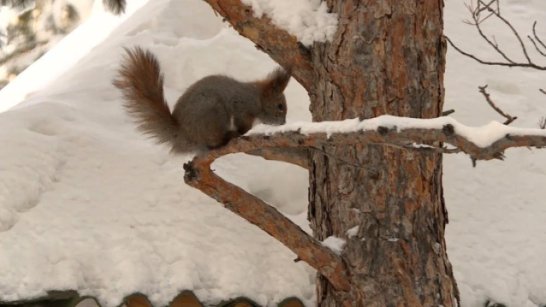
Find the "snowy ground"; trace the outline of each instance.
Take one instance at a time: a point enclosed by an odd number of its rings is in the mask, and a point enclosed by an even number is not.
[[[135,13],[122,18],[104,17],[91,19],[0,92],[0,111],[21,102],[12,110],[0,114],[0,300],[13,300],[44,294],[44,290],[76,288],[83,294],[95,295],[108,306],[118,305],[122,297],[136,291],[147,294],[157,306],[164,305],[182,289],[193,289],[200,299],[210,302],[242,295],[250,297],[262,304],[274,304],[284,297],[296,295],[310,304],[314,301],[313,271],[305,264],[292,262],[294,255],[263,233],[183,183],[181,165],[188,157],[170,157],[165,147],[157,146],[141,138],[121,109],[119,92],[110,85],[123,46],[142,45],[152,50],[160,59],[166,78],[167,94],[171,103],[192,82],[207,74],[226,73],[247,80],[264,76],[275,64],[247,41],[225,26],[202,1],[155,0],[145,4],[141,1],[130,1]],[[546,250],[546,213],[544,184],[546,180],[546,154],[539,151],[511,150],[505,162],[481,162],[475,170],[466,156],[448,156],[445,160],[445,190],[450,219],[447,231],[448,250],[461,292],[463,306],[478,307],[488,298],[514,306],[530,307],[546,303],[546,263],[542,260]],[[519,116],[514,126],[536,127],[540,117],[546,115],[546,97],[537,91],[545,77],[534,71],[484,67],[449,50],[446,80],[446,109],[455,108],[455,119],[465,124],[478,125],[502,119],[488,107],[477,91],[477,86],[487,83],[495,100],[511,114]],[[269,201],[304,227],[307,192],[307,173],[292,166],[251,157],[231,156],[218,161],[214,167],[222,175]],[[485,55],[491,54],[461,21],[467,15],[462,1],[446,0],[446,33],[466,49]],[[523,31],[529,30],[534,18],[546,24],[546,3],[542,0],[506,0],[503,11]],[[289,105],[288,121],[309,120],[307,96],[300,86],[292,81],[287,90]],[[502,43],[511,37],[496,26],[496,38]],[[511,52],[517,53],[517,44],[510,44]]]

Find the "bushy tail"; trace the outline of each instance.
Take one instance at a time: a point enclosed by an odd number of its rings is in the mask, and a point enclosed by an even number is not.
[[[123,92],[124,100],[124,106],[127,111],[136,121],[140,131],[155,138],[160,143],[168,143],[175,145],[179,125],[176,119],[172,115],[165,100],[163,92],[163,78],[158,61],[152,53],[139,47],[131,49],[125,49],[126,55],[119,70],[119,75],[112,83]]]

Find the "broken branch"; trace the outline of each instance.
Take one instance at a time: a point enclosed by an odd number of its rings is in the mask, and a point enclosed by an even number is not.
[[[483,94],[486,100],[491,107],[498,113],[502,116],[506,118],[506,121],[502,124],[507,125],[508,125],[518,118],[514,117],[506,113],[499,108],[492,100],[489,93],[486,90],[486,89],[488,85],[483,85],[485,86],[478,86],[479,90],[479,92]]]

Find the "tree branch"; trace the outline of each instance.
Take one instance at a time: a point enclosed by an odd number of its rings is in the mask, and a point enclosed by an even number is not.
[[[233,140],[225,146],[196,156],[192,161],[184,165],[186,183],[200,190],[223,204],[228,209],[262,229],[293,251],[302,260],[306,262],[327,278],[336,289],[345,290],[349,288],[348,277],[342,259],[302,230],[278,211],[260,199],[214,174],[210,167],[214,160],[228,154],[242,152],[261,154],[265,152],[274,152],[282,161],[291,160],[282,151],[290,153],[296,152],[299,160],[303,158],[300,154],[307,150],[335,144],[349,145],[356,144],[382,144],[403,149],[413,149],[443,153],[465,152],[475,160],[503,159],[505,150],[512,147],[546,147],[546,131],[539,129],[519,129],[496,123],[478,128],[467,127],[448,117],[429,119],[420,119],[389,116],[382,116],[361,121],[357,119],[335,122],[327,122],[294,124],[276,127],[262,126],[256,128],[248,134]],[[440,142],[451,144],[454,148],[439,147]]]
[[[278,63],[284,67],[291,70],[294,77],[303,87],[309,91],[312,87],[314,83],[314,72],[311,60],[311,55],[310,50],[297,41],[297,39],[286,31],[279,28],[272,24],[270,19],[264,16],[259,18],[255,17],[251,7],[242,4],[240,0],[205,0],[211,7],[233,26],[233,28],[256,44],[258,48],[263,50],[269,55]]]
[[[535,64],[523,63],[515,62],[517,63],[505,62],[493,61],[485,60],[481,59],[474,55],[470,53],[464,51],[457,46],[451,41],[449,37],[445,36],[444,36],[450,45],[458,52],[463,55],[473,59],[481,64],[487,65],[491,65],[511,67],[518,67],[531,68],[539,70],[546,70],[546,66],[540,66]]]
[[[538,46],[536,42],[541,46],[542,48],[546,49],[546,45],[537,34],[536,31],[536,29],[537,21],[534,21],[532,28],[532,30],[533,34],[535,40],[533,40],[530,36],[528,36],[531,41],[532,41],[534,45],[537,50],[541,55],[546,56],[546,53],[540,50]]]
[[[476,29],[481,37],[499,54],[509,63],[516,63],[508,57],[500,48],[497,43],[492,41],[482,30],[481,23],[487,19],[491,16],[495,16],[493,13],[493,9],[490,8],[490,4],[491,5],[497,1],[493,0],[487,5],[479,0],[477,8],[474,8],[468,5],[467,4],[467,9],[469,10],[472,17],[473,21],[467,23],[476,27]],[[490,14],[484,18],[480,19],[481,12],[485,10],[490,11]]]
[[[232,140],[228,145],[196,157],[195,160],[206,160],[210,163],[221,156],[233,153],[253,151],[274,148],[279,148],[283,150],[296,148],[303,149],[307,148],[312,149],[330,145],[378,144],[389,145],[405,149],[422,148],[436,149],[440,152],[447,153],[463,152],[479,160],[485,160],[498,159],[506,149],[516,147],[532,147],[541,148],[546,146],[546,131],[539,129],[529,129],[512,127],[495,122],[481,127],[472,127],[464,125],[450,117],[442,117],[430,119],[423,119],[400,117],[386,115],[360,121],[356,119],[330,122],[296,123],[282,126],[272,127],[262,125],[253,129],[246,135]],[[440,142],[454,146],[457,150],[431,146]],[[482,137],[487,135],[487,141]]]
[[[506,19],[498,12],[494,10],[488,6],[486,6],[486,7],[489,12],[493,14],[507,26],[512,32],[516,38],[519,43],[524,56],[529,64],[533,64],[532,61],[529,56],[525,45],[522,38],[510,22]],[[481,3],[485,5],[483,1],[479,0]]]
[[[230,145],[197,157],[184,165],[185,173],[185,182],[224,204],[226,208],[257,226],[285,245],[296,254],[298,258],[306,262],[327,278],[336,289],[343,290],[350,289],[345,267],[340,257],[308,234],[278,211],[253,195],[248,193],[239,187],[228,182],[213,173],[210,168],[211,163],[218,157],[230,153],[252,151],[260,148],[247,142],[231,142]]]
[[[251,151],[247,151],[246,153],[251,155],[260,156],[265,159],[270,160],[282,161],[296,165],[309,170],[309,154],[308,149],[302,148],[259,148]]]
[[[456,45],[446,36],[448,43],[457,51],[463,55],[473,59],[482,64],[487,65],[492,65],[512,67],[522,67],[531,68],[539,70],[546,70],[546,66],[536,64],[532,60],[527,52],[527,48],[521,36],[510,22],[500,14],[500,5],[498,0],[493,0],[488,3],[483,2],[483,0],[478,0],[477,6],[467,5],[468,8],[472,17],[472,21],[465,22],[476,27],[479,35],[506,61],[490,61],[479,58],[475,55],[464,51]],[[492,16],[494,16],[508,27],[515,37],[525,58],[525,62],[520,62],[510,59],[497,43],[489,38],[481,29],[481,23]],[[536,34],[536,21],[533,25],[534,40],[531,36],[527,36],[531,41],[539,53],[542,54],[541,50],[538,47],[537,42],[543,46],[542,42]],[[481,15],[484,11],[489,13],[486,17],[482,18]],[[494,4],[498,5],[495,9],[491,7]]]
[[[506,118],[506,121],[502,124],[507,125],[508,125],[518,118],[513,116],[512,116],[506,113],[499,108],[492,100],[489,93],[486,90],[486,89],[488,85],[483,85],[485,86],[478,86],[480,94],[481,93],[482,93],[488,103],[497,113]]]

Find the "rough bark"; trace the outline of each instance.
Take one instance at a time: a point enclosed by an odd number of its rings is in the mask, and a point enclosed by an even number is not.
[[[322,276],[318,277],[317,294],[318,306],[456,306],[458,293],[446,252],[444,230],[447,218],[442,195],[442,162],[440,153],[418,153],[380,145],[363,144],[340,146],[326,144],[312,155],[310,162],[309,217],[316,237],[320,240],[332,235],[347,239],[347,244],[341,256],[349,271],[350,291],[336,289]],[[335,120],[358,117],[369,118],[384,114],[422,118],[438,117],[442,111],[445,44],[442,37],[443,23],[442,17],[443,0],[407,1],[385,0],[326,0],[331,11],[339,15],[339,28],[331,43],[315,44],[310,49],[303,49],[283,31],[272,26],[266,18],[254,18],[239,0],[205,0],[242,34],[252,40],[280,64],[292,62],[295,77],[308,90],[311,100],[310,108],[314,121]],[[348,238],[347,230],[358,227],[356,235]]]
[[[317,238],[322,239],[332,235],[347,238],[347,230],[358,226],[357,235],[348,239],[343,255],[350,274],[351,292],[336,291],[324,278],[319,276],[317,300],[320,306],[339,306],[341,302],[349,306],[456,306],[458,293],[446,252],[444,230],[447,219],[442,193],[442,157],[436,153],[417,153],[376,145],[356,145],[352,146],[325,146],[324,151],[364,166],[358,169],[334,160],[325,155],[314,154],[310,168],[309,217]],[[335,120],[358,117],[369,118],[384,114],[421,118],[432,118],[440,115],[444,97],[443,80],[445,53],[445,43],[442,38],[443,23],[442,16],[443,1],[396,1],[392,0],[360,1],[328,0],[330,8],[339,15],[340,25],[332,42],[314,46],[312,53],[313,65],[317,74],[317,84],[311,95],[311,110],[314,121]]]

